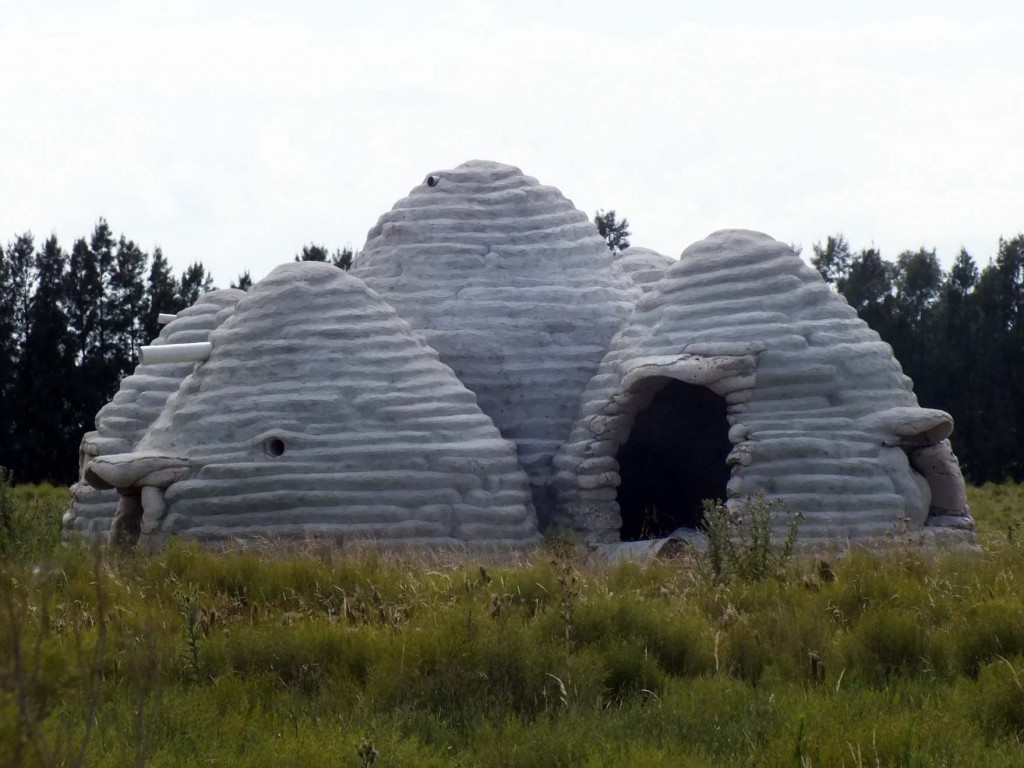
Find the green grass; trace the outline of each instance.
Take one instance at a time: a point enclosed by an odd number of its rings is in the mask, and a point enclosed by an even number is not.
[[[684,559],[650,565],[589,566],[563,542],[519,559],[396,557],[316,545],[285,555],[262,551],[209,552],[179,541],[157,556],[117,553],[76,543],[59,547],[48,533],[10,547],[0,568],[0,761],[10,765],[455,766],[1019,766],[1024,758],[1024,541],[1009,532],[1020,487],[988,486],[970,491],[981,534],[982,551],[937,554],[908,544],[880,554],[856,549],[824,566],[816,559],[797,560],[764,581],[715,580],[707,563]],[[23,531],[49,531],[66,498],[48,489],[16,490]]]
[[[1001,484],[988,483],[980,487],[967,486],[969,505],[976,520],[978,531],[984,533],[996,533],[1005,534],[1016,531],[1024,519],[1024,484],[1005,483]]]

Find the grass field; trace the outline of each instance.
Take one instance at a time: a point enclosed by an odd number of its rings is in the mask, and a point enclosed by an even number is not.
[[[181,542],[150,558],[59,543],[59,515],[67,498],[58,489],[21,487],[0,496],[5,525],[0,593],[0,760],[9,765],[454,766],[1024,766],[1024,532],[1016,529],[1024,511],[1024,487],[1007,485],[970,490],[982,551],[936,554],[899,542],[884,554],[856,550],[836,557],[796,559],[764,581],[718,580],[700,557],[640,566],[591,567],[566,541],[555,540],[529,557],[497,559],[391,557],[315,544],[287,555],[255,551],[207,552]]]

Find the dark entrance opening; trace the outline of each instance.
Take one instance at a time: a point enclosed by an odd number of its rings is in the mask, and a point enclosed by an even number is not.
[[[706,499],[724,500],[730,472],[726,462],[731,446],[725,401],[705,387],[670,379],[656,394],[648,406],[638,413],[628,438],[617,454],[621,479],[617,499],[623,520],[621,540],[630,541],[664,537],[681,527],[697,528],[702,520],[702,501]]]

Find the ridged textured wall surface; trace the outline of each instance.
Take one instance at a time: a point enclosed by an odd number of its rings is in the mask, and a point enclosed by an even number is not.
[[[361,281],[327,264],[295,263],[278,267],[241,301],[232,317],[210,336],[214,351],[184,382],[132,454],[93,459],[85,473],[121,489],[123,507],[114,526],[115,539],[141,532],[144,542],[157,542],[168,532],[203,539],[321,535],[399,543],[452,543],[521,544],[538,538],[527,478],[517,464],[514,445],[502,439],[491,420],[478,408],[475,397],[396,312]]]
[[[625,249],[616,255],[616,262],[631,279],[639,287],[646,293],[650,291],[672,265],[676,263],[676,260],[647,248],[635,246]]]
[[[190,362],[153,365],[138,365],[133,374],[124,379],[112,400],[99,411],[95,419],[96,429],[83,437],[79,457],[79,480],[72,488],[72,502],[64,517],[65,532],[76,531],[86,536],[107,535],[120,497],[114,489],[100,490],[93,487],[82,477],[85,464],[97,455],[124,453],[132,450],[161,412],[167,400],[196,365]],[[178,313],[177,317],[162,329],[152,346],[208,341],[209,334],[232,313],[237,302],[246,295],[244,291],[228,289],[204,293],[193,305]]]
[[[547,490],[553,456],[568,435],[584,388],[592,377],[614,333],[619,330],[641,293],[620,269],[590,220],[555,188],[544,185],[512,166],[473,160],[454,169],[432,173],[377,222],[352,270],[385,298],[437,350],[442,359],[477,396],[480,407],[518,448],[519,458],[533,485],[534,501],[543,526],[551,508]]]
[[[885,535],[896,528],[925,529],[953,539],[973,540],[973,522],[969,516],[958,466],[946,440],[953,427],[948,413],[921,408],[889,346],[856,315],[855,311],[786,245],[760,233],[727,229],[693,245],[640,302],[628,325],[616,338],[584,396],[573,434],[556,459],[552,489],[558,500],[557,521],[577,528],[590,542],[616,541],[622,523],[615,494],[619,479],[616,452],[627,439],[635,417],[670,378],[707,387],[727,401],[732,473],[727,492],[733,500],[762,491],[804,515],[800,537],[805,540],[864,539]]]

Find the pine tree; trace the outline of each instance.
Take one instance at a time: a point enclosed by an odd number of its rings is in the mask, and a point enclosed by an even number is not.
[[[48,481],[65,483],[73,478],[79,425],[75,423],[69,393],[74,385],[74,342],[68,330],[68,317],[65,310],[66,255],[52,235],[35,258],[37,284],[30,303],[27,334],[17,376],[16,388],[18,407],[15,417],[15,433],[18,437],[18,457],[13,469],[18,480],[28,482]]]
[[[252,288],[253,282],[249,270],[245,270],[239,277],[237,281],[230,284],[231,289],[247,291]]]
[[[935,355],[934,334],[934,304],[938,300],[945,277],[935,251],[923,249],[916,251],[906,251],[900,254],[891,269],[894,300],[888,340],[907,373],[913,380],[922,382],[918,389],[919,399],[931,406],[942,397],[930,388],[933,365],[929,357]]]
[[[122,374],[115,304],[110,293],[117,256],[117,243],[107,222],[100,218],[88,241],[80,238],[73,246],[68,269],[64,276],[64,301],[72,339],[75,364],[69,398],[69,415],[72,434],[79,436],[92,428],[95,414],[115,393]]]
[[[863,250],[850,260],[848,270],[843,277],[841,272],[837,272],[837,287],[841,286],[841,292],[848,302],[869,325],[885,338],[890,335],[894,315],[893,278],[891,265],[883,259],[880,250],[873,248]]]
[[[616,254],[630,247],[629,237],[630,235],[628,219],[623,218],[620,223],[617,219],[615,210],[611,210],[606,213],[602,210],[598,210],[595,214],[593,220],[601,237],[605,240],[610,250]]]
[[[825,246],[816,243],[813,247],[814,255],[812,259],[812,264],[822,276],[828,284],[835,285],[838,292],[843,293],[853,260],[849,244],[841,233],[839,234],[827,237]]]
[[[11,292],[10,265],[0,243],[0,467],[7,467],[10,462],[9,454],[13,433],[11,422],[11,413],[13,406],[13,394],[14,372],[18,359],[18,351],[14,341],[14,312],[9,297]]]
[[[97,334],[96,329],[100,321],[100,304],[103,299],[103,288],[99,266],[85,239],[77,239],[73,245],[65,279],[65,294],[69,328],[74,338],[76,358],[80,361],[89,355]]]
[[[214,290],[212,275],[207,275],[205,268],[201,262],[194,262],[183,273],[180,280],[176,299],[179,307],[185,308],[195,303],[201,294]]]
[[[320,262],[324,262],[328,261],[329,255],[328,251],[324,246],[313,243],[303,246],[301,252],[295,256],[295,262],[309,261]]]
[[[159,313],[173,314],[184,308],[178,300],[178,284],[174,277],[169,264],[158,246],[154,251],[146,287],[143,329],[145,343],[149,343],[158,336],[160,329],[158,318]]]
[[[95,356],[104,361],[113,361],[114,351],[116,331],[112,316],[112,305],[108,297],[116,259],[115,249],[117,243],[110,228],[105,219],[100,218],[91,236],[89,245],[98,273],[98,282],[95,295],[98,308],[98,320],[91,346]]]
[[[330,263],[339,268],[346,271],[350,269],[356,254],[347,244],[343,249],[337,249],[331,255],[325,246],[314,243],[310,243],[303,247],[300,253],[295,256],[295,262],[307,261],[324,262]]]
[[[1007,432],[1007,447],[1012,443],[1014,449],[1002,457],[1006,475],[1017,482],[1024,481],[1024,398],[1021,394],[1024,390],[1024,234],[1008,240],[1000,239],[998,252],[993,268],[996,282],[997,314],[990,322],[990,331],[995,339],[1003,362],[1002,371],[1005,378],[998,382],[999,388],[1004,395],[1002,399],[1001,428]],[[995,409],[999,405],[998,399],[989,415],[994,415]]]
[[[106,301],[108,306],[107,314],[112,342],[112,361],[119,379],[130,372],[137,362],[138,350],[145,342],[146,287],[144,280],[148,257],[135,243],[121,236],[118,242],[115,260]]]
[[[20,346],[24,341],[26,333],[28,310],[33,288],[35,249],[33,234],[25,232],[9,244],[3,257],[0,257],[0,282],[3,287],[3,294],[0,298],[0,306],[12,324],[11,330],[15,346]]]
[[[977,303],[973,294],[979,275],[975,262],[966,250],[962,248],[951,270],[945,277],[934,307],[934,321],[931,326],[931,336],[926,342],[930,351],[927,377],[915,381],[915,387],[922,401],[947,411],[953,416],[956,427],[951,439],[965,476],[974,481],[974,459],[979,441],[984,439],[984,428],[979,429],[977,418],[980,390],[986,373],[973,363],[965,364],[964,358],[975,354],[978,329]]]
[[[984,430],[984,438],[974,442],[969,460],[971,478],[974,482],[1001,481],[1012,475],[1012,466],[1020,460],[1021,447],[1015,424],[1020,410],[1018,403],[1020,390],[1014,387],[1014,371],[1020,351],[1012,349],[1012,298],[1008,276],[997,260],[982,269],[972,298],[977,305],[978,323],[970,347],[962,351],[983,376],[972,417]]]
[[[35,257],[34,239],[30,233],[24,233],[7,246],[6,252],[0,246],[0,466],[12,467],[18,451],[15,439],[13,420],[18,408],[15,389],[17,371],[24,343],[33,278],[32,268]]]
[[[350,269],[357,254],[348,246],[342,249],[337,249],[331,259],[331,263],[335,266],[345,271]]]

